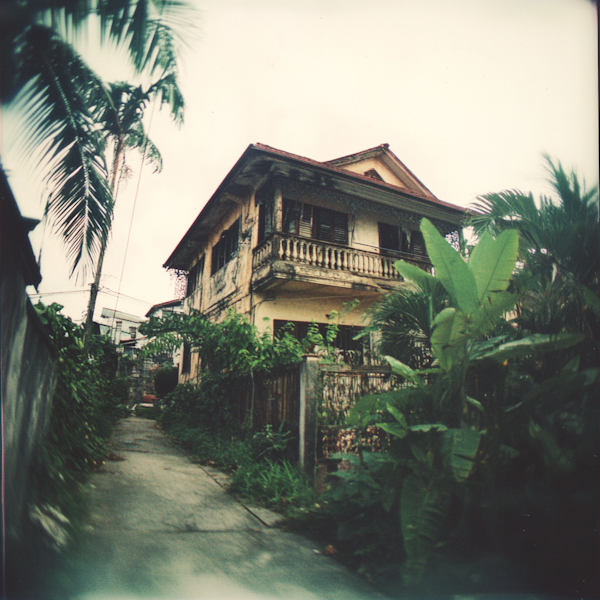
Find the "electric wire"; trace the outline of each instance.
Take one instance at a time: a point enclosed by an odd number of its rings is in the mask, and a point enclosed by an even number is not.
[[[156,104],[153,102],[148,128],[145,132],[144,137],[144,149],[142,155],[141,164],[137,182],[133,205],[131,215],[127,239],[123,256],[123,260],[119,282],[112,323],[111,324],[111,329],[114,329],[117,310],[121,288],[126,262],[129,245],[135,212],[136,207],[139,194],[140,185],[146,157],[148,136],[151,128]]]

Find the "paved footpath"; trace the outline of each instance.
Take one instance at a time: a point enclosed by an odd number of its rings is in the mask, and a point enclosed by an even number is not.
[[[125,460],[107,462],[104,472],[93,475],[91,482],[93,528],[85,545],[76,558],[73,580],[75,591],[71,598],[91,600],[163,598],[174,599],[263,600],[280,599],[366,600],[383,599],[368,584],[322,553],[315,542],[265,525],[269,520],[262,512],[260,519],[226,493],[210,471],[192,463],[150,420],[130,418],[121,421],[117,426],[110,450]]]

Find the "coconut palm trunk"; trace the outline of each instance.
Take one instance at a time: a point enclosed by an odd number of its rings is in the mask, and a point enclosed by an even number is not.
[[[90,289],[90,294],[86,316],[83,341],[85,350],[88,346],[90,337],[92,333],[93,317],[95,310],[105,254],[108,242],[108,238],[110,231],[109,227],[101,240],[100,250],[95,268],[94,279]],[[112,211],[109,217],[112,221],[117,194],[118,172],[122,158],[124,154],[124,146],[122,136],[120,136],[116,147],[110,187],[113,201]]]
[[[133,149],[138,150],[142,155],[142,164],[148,163],[154,166],[154,172],[159,172],[162,168],[162,159],[159,151],[148,137],[143,124],[144,110],[154,98],[169,106],[172,118],[177,124],[181,124],[183,119],[184,102],[179,90],[176,72],[171,72],[166,74],[145,91],[140,85],[136,87],[124,82],[109,85],[98,101],[102,104],[98,112],[98,120],[101,124],[106,135],[105,148],[111,147],[113,155],[109,186],[112,200],[106,215],[107,220],[100,241],[99,253],[94,269],[94,280],[91,285],[90,294],[84,329],[84,347],[87,347],[92,332],[93,318],[98,295],[103,266],[120,180],[120,175],[127,151]]]

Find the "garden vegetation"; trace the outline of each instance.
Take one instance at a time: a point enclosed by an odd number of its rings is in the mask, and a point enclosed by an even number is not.
[[[231,489],[256,501],[287,511],[291,525],[322,538],[329,550],[371,578],[388,583],[387,591],[409,590],[450,593],[539,591],[583,596],[598,594],[598,485],[600,369],[600,301],[597,188],[586,191],[576,177],[546,159],[556,197],[539,199],[513,191],[480,197],[469,218],[479,240],[461,253],[447,242],[426,218],[420,223],[434,275],[401,260],[395,266],[408,285],[386,296],[372,309],[370,330],[378,333],[381,350],[402,387],[395,391],[360,398],[347,421],[359,433],[374,426],[386,434],[382,451],[376,452],[366,445],[355,454],[337,456],[340,466],[316,497],[287,458],[290,431],[254,431],[251,410],[240,428],[233,402],[239,384],[279,365],[297,361],[307,347],[287,334],[278,340],[259,334],[247,320],[231,311],[221,324],[213,324],[197,312],[148,323],[146,333],[175,347],[183,341],[200,357],[199,385],[178,386],[163,402],[162,425],[203,461],[234,472]],[[335,336],[328,336],[320,344],[330,346]]]

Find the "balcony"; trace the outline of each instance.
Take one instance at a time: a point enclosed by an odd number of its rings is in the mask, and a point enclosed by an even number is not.
[[[368,290],[386,288],[393,289],[402,279],[392,264],[401,258],[431,273],[431,264],[427,258],[398,252],[396,256],[364,251],[353,248],[287,234],[274,233],[254,250],[252,283],[254,289],[266,289],[282,282],[291,280],[317,284]]]

